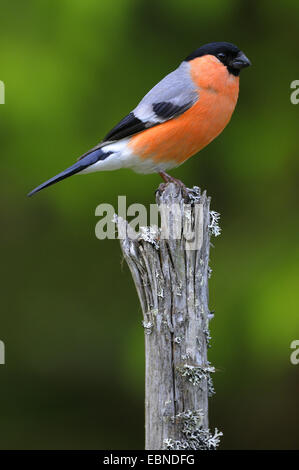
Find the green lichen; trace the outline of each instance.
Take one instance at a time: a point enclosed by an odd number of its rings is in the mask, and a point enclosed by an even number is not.
[[[220,235],[221,233],[221,229],[219,225],[220,214],[215,211],[210,211],[210,222],[208,227],[211,235],[215,236],[216,237]]]
[[[164,440],[163,444],[166,450],[215,450],[218,446],[220,442],[220,437],[224,434],[216,428],[213,433],[207,428],[203,428],[203,414],[201,410],[196,410],[194,411],[188,410],[178,414],[171,418],[174,423],[181,424],[181,433],[183,437],[181,440],[176,440],[169,438]]]
[[[208,366],[204,367],[200,366],[196,366],[185,364],[181,367],[177,368],[178,373],[183,377],[184,377],[194,386],[200,386],[203,380],[207,380],[208,388],[208,392],[209,396],[215,395],[215,392],[212,379],[210,374],[215,372],[215,368],[208,363]]]
[[[150,335],[152,333],[153,323],[149,321],[148,322],[144,321],[143,320],[142,324],[145,331],[145,334]]]

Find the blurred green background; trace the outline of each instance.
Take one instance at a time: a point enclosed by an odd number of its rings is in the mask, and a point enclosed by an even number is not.
[[[1,263],[2,267],[0,337],[6,344],[6,365],[0,367],[0,448],[5,449],[143,449],[144,350],[140,308],[127,266],[122,262],[118,240],[98,241],[94,234],[96,206],[102,202],[112,203],[117,209],[117,195],[127,195],[128,202],[151,203],[160,180],[157,175],[141,176],[127,170],[71,178],[29,199],[25,195],[29,190],[71,164],[76,158],[98,142],[118,120],[131,110],[148,90],[193,50],[206,42],[222,40],[235,42],[253,62],[253,67],[242,72],[239,103],[229,126],[217,140],[173,173],[188,185],[198,184],[212,196],[212,208],[221,213],[222,236],[214,241],[211,259],[210,308],[217,310],[211,326],[213,340],[209,358],[218,370],[214,378],[217,394],[210,401],[210,425],[224,431],[221,449],[256,448],[299,448],[298,401],[299,367],[290,364],[290,342],[299,338],[298,303],[298,129],[299,106],[290,103],[290,82],[299,78],[298,32],[299,6],[298,1],[212,0],[208,2],[169,0],[48,0],[2,1],[0,25],[1,62],[0,79],[6,84],[6,103],[0,107],[1,171]]]

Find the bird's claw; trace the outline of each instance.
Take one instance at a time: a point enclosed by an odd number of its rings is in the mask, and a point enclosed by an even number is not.
[[[165,182],[159,185],[159,192],[161,192],[165,190],[167,184],[169,183],[173,183],[177,185],[181,190],[184,196],[187,196],[187,188],[184,183],[180,180],[176,178],[175,178],[168,174],[164,172],[159,172],[160,175]]]

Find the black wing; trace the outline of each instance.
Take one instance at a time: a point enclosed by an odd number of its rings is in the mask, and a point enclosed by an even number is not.
[[[163,101],[151,104],[150,112],[146,114],[144,118],[140,119],[135,115],[133,111],[123,118],[104,138],[98,145],[81,156],[77,159],[80,160],[94,151],[104,146],[108,142],[112,142],[131,136],[151,127],[155,126],[179,116],[194,104],[194,100],[181,105],[177,105],[169,101]]]
[[[185,105],[178,105],[171,102],[163,101],[162,102],[158,102],[153,104],[153,110],[157,117],[162,118],[164,122],[175,117],[177,117],[180,115],[192,106],[193,102],[189,102],[184,104]]]
[[[125,117],[107,134],[103,140],[103,142],[108,141],[112,141],[119,140],[123,138],[128,137],[141,131],[142,131],[148,127],[145,122],[137,118],[134,114],[134,112],[131,112]]]
[[[173,102],[161,101],[163,102],[152,103],[151,112],[143,120],[138,118],[132,111],[125,117],[107,134],[102,142],[119,140],[123,138],[128,137],[149,128],[179,116],[193,105],[193,101],[179,105],[172,103]]]

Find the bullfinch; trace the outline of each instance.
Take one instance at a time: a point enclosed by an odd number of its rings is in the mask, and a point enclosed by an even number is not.
[[[117,124],[104,138],[99,144],[84,154],[70,167],[40,185],[27,195],[30,196],[49,186],[75,174],[80,174],[124,168],[130,168],[139,173],[159,173],[165,181],[174,180],[165,172],[180,165],[207,145],[220,134],[230,120],[238,99],[240,70],[251,65],[248,58],[236,45],[225,42],[214,42],[202,46],[189,55],[174,71],[170,73],[149,91],[134,109]]]

